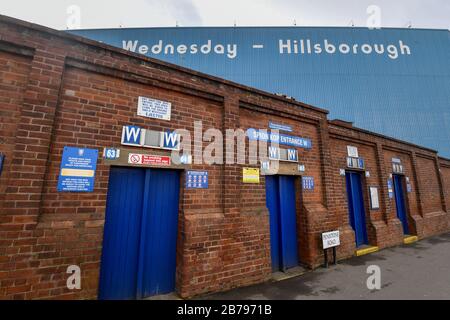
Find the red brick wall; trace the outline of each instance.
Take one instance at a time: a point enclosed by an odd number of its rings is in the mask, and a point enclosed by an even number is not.
[[[411,156],[409,153],[405,152],[388,150],[384,150],[384,162],[386,171],[390,178],[393,173],[392,160],[393,158],[400,159],[404,172],[404,177],[403,179],[406,186],[406,179],[409,179],[411,187],[411,192],[409,193],[404,189],[405,194],[406,210],[410,232],[413,234],[417,234],[416,220],[420,218],[420,211],[418,207],[418,203],[415,172],[413,170]],[[395,193],[393,198],[388,200],[387,213],[393,219],[397,218],[396,202]],[[402,235],[404,230],[400,229]],[[385,180],[384,185],[386,186],[387,182]]]
[[[347,145],[358,147],[359,156],[365,159],[366,170],[370,172],[370,178],[365,177],[364,171],[361,172],[363,187],[363,191],[365,203],[365,211],[368,234],[370,243],[376,243],[372,229],[372,221],[380,220],[380,212],[375,210],[371,211],[367,195],[368,186],[374,184],[378,185],[377,181],[378,179],[374,154],[374,149],[373,147],[344,140],[333,138],[330,140],[331,152],[333,155],[332,160],[335,194],[337,205],[335,213],[337,217],[338,225],[343,227],[345,226],[350,227],[350,222],[348,204],[346,185],[346,177],[340,175],[340,169],[346,169],[347,167],[346,161],[347,155]]]
[[[338,228],[342,231],[342,244],[338,251],[340,259],[351,256],[354,251],[354,235],[349,225],[345,181],[338,170],[345,167],[346,145],[356,145],[364,159],[371,178],[365,178],[366,203],[370,240],[372,244],[384,247],[401,243],[401,229],[385,190],[389,169],[389,158],[400,153],[414,190],[408,197],[410,212],[417,226],[417,233],[422,237],[448,230],[448,216],[443,210],[444,196],[449,194],[448,166],[442,170],[442,184],[438,178],[436,154],[431,151],[367,132],[327,122],[325,111],[239,85],[51,30],[0,17],[0,140],[0,152],[6,153],[6,163],[0,181],[0,298],[17,299],[60,298],[96,298],[109,174],[109,164],[99,157],[94,193],[56,193],[56,186],[63,147],[67,145],[94,148],[119,147],[122,125],[133,124],[155,130],[184,128],[193,131],[193,121],[202,120],[204,130],[214,128],[224,131],[228,129],[266,128],[269,120],[290,125],[294,128],[293,135],[310,138],[314,146],[311,150],[299,149],[299,162],[306,165],[305,175],[315,177],[315,191],[301,191],[298,178],[297,203],[298,237],[300,261],[307,266],[314,267],[322,263],[320,233]],[[209,189],[192,191],[181,188],[177,256],[177,291],[184,297],[265,281],[271,277],[269,220],[265,200],[265,180],[262,176],[259,184],[242,184],[242,164],[193,164],[192,169],[209,171]],[[137,117],[135,112],[139,94],[172,102],[172,118],[170,122]],[[72,264],[80,265],[82,272],[82,289],[71,291],[66,288],[67,267]],[[368,185],[379,185],[381,210],[368,210]]]
[[[417,167],[419,184],[421,185],[421,199],[423,204],[424,210],[424,214],[442,211],[442,205],[440,193],[440,188],[438,180],[438,174],[435,159],[431,159],[419,156],[417,158]]]
[[[308,266],[315,266],[321,260],[321,245],[319,235],[320,232],[328,231],[333,229],[335,224],[326,214],[326,210],[324,201],[325,197],[323,185],[323,176],[321,168],[320,140],[318,122],[307,122],[299,120],[287,119],[277,115],[268,114],[241,108],[240,115],[240,122],[241,126],[245,131],[249,128],[262,129],[267,129],[270,121],[291,126],[293,135],[311,139],[313,147],[312,149],[297,148],[300,163],[305,165],[305,172],[301,175],[314,177],[315,186],[314,191],[308,190],[301,190],[301,176],[297,179],[296,184],[299,188],[297,195],[297,225],[299,256],[301,263]],[[243,202],[247,206],[265,207],[266,200],[265,195],[265,178],[259,185],[243,187]]]
[[[448,219],[448,226],[450,229],[450,216],[449,212],[450,208],[450,160],[448,160],[440,159],[440,165],[442,177],[443,189],[443,194],[445,198],[445,201]]]
[[[4,174],[0,175],[0,199],[4,197],[5,192],[10,193],[15,189],[5,190],[8,184],[11,161],[16,141],[17,124],[19,119],[20,107],[23,101],[23,96],[28,80],[28,75],[30,71],[30,58],[0,51],[0,142],[0,152],[5,155],[5,161],[3,165]],[[23,144],[23,148],[27,147]]]
[[[349,170],[346,163],[347,153],[347,146],[353,146],[358,148],[359,157],[363,157],[365,164],[365,170],[361,171],[365,209],[367,230],[369,243],[380,247],[392,246],[401,242],[401,233],[399,221],[395,221],[395,214],[387,197],[387,179],[384,178],[384,172],[380,172],[380,165],[376,142],[368,141],[349,140],[348,137],[336,137],[331,139],[331,148],[333,156],[333,161],[332,163],[337,206],[335,211],[338,218],[338,224],[343,230],[345,237],[344,241],[345,245],[340,248],[343,256],[351,255],[355,248],[354,241],[354,234],[350,224],[347,193],[345,176],[340,176],[340,169],[344,169]],[[380,209],[371,209],[369,187],[377,187],[380,205]],[[389,157],[386,152],[383,158]],[[368,171],[369,177],[365,176]]]
[[[443,179],[444,191],[445,198],[447,209],[447,211],[450,207],[450,161],[445,161],[447,162],[442,161],[441,164],[441,171]]]

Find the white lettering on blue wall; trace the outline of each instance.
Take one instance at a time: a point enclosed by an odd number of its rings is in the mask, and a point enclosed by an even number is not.
[[[190,54],[192,55],[199,54],[210,55],[208,54],[225,55],[230,59],[236,58],[237,54],[237,44],[227,44],[215,43],[211,40],[207,40],[205,43],[197,44],[180,44],[176,45],[171,43],[165,43],[161,39],[157,43],[152,45],[142,44],[137,40],[123,40],[122,45],[123,49],[142,54],[149,54],[158,55],[162,54],[167,55],[172,55],[176,54],[181,55]]]
[[[314,41],[310,39],[279,39],[278,44],[279,54],[282,55],[315,55],[326,54],[333,55],[337,54],[346,55],[384,55],[393,60],[398,59],[400,55],[404,56],[411,55],[411,48],[401,40],[396,43],[383,44],[379,43],[351,43],[337,42],[326,39],[319,41]],[[206,40],[202,43],[180,44],[169,43],[159,39],[156,43],[148,44],[144,44],[136,40],[122,40],[122,48],[126,50],[146,55],[184,55],[189,54],[194,55],[198,54],[209,55],[223,55],[230,59],[236,58],[238,53],[238,44],[231,44],[217,43],[212,40]],[[264,50],[264,45],[253,45],[249,48],[255,49]]]
[[[312,148],[312,143],[311,139],[294,136],[287,135],[283,134],[273,133],[271,132],[269,133],[264,130],[259,130],[251,128],[247,130],[247,135],[250,140],[259,140],[277,144],[310,149]]]
[[[390,59],[395,60],[401,55],[411,55],[411,48],[401,40],[396,44],[370,44],[366,43],[362,44],[335,43],[325,38],[322,42],[314,42],[310,39],[303,39],[297,40],[285,39],[287,40],[280,39],[278,44],[279,48],[279,55],[288,54],[286,55],[295,54],[309,55],[314,54],[334,54],[339,53],[344,55],[351,54],[355,55],[360,54],[370,55],[375,53],[379,55],[386,54]]]

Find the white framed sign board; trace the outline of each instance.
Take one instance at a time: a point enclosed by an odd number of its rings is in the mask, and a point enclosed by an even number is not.
[[[337,231],[325,232],[327,233],[322,233],[322,239],[323,247],[324,251],[326,249],[335,247],[340,245],[340,237],[339,230],[335,230]]]
[[[348,156],[354,158],[358,158],[359,156],[358,152],[358,148],[353,146],[347,146],[347,152]]]
[[[171,103],[169,102],[159,100],[151,98],[139,96],[138,101],[138,109],[137,114],[140,116],[170,121],[171,115]]]
[[[379,201],[378,188],[376,187],[371,187],[369,188],[370,194],[370,199],[371,209],[378,209],[380,208]]]

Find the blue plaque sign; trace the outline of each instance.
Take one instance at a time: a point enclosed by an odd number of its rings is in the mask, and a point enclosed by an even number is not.
[[[57,189],[60,192],[92,192],[94,188],[95,174],[98,155],[98,150],[94,149],[71,147],[66,146],[63,150],[61,165]]]
[[[186,188],[189,189],[207,189],[208,187],[208,172],[206,171],[187,171],[186,174]]]
[[[277,143],[281,145],[285,145],[295,147],[310,149],[312,148],[312,143],[311,139],[294,136],[283,134],[279,134],[271,132],[267,132],[267,130],[259,130],[251,128],[247,130],[247,135],[250,140],[254,140],[265,141],[269,143]]]
[[[314,177],[313,177],[306,176],[302,177],[302,182],[303,190],[314,190]]]
[[[0,153],[0,175],[1,175],[3,167],[4,160],[5,156],[4,154]]]

